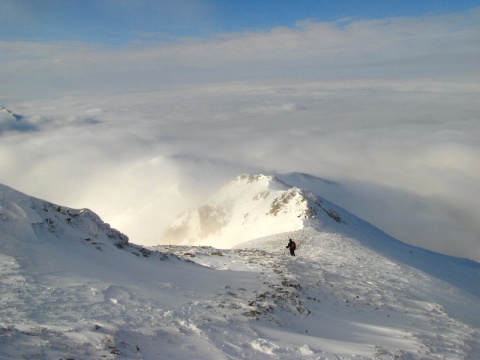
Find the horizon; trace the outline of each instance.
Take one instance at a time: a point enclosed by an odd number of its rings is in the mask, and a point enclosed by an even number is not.
[[[444,1],[434,4],[429,1],[358,2],[352,0],[332,3],[285,1],[278,2],[249,0],[241,3],[210,0],[152,1],[64,1],[48,0],[40,2],[3,0],[0,4],[0,103],[7,106],[23,101],[91,94],[99,95],[163,90],[173,88],[233,82],[272,81],[385,81],[412,80],[454,84],[475,84],[478,79],[477,52],[474,48],[478,39],[480,5],[478,1]]]

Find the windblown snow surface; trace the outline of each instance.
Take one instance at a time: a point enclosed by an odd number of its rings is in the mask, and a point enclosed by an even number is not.
[[[223,219],[215,231],[228,237],[230,226],[240,231],[236,219],[247,217],[244,243],[225,241],[223,250],[206,246],[175,245],[144,248],[130,243],[127,237],[104,222],[89,209],[75,210],[30,197],[0,184],[0,359],[356,359],[480,359],[480,264],[464,259],[449,257],[404,244],[314,194],[292,187],[266,176],[242,176],[220,191],[222,198],[210,203],[226,205]],[[284,248],[290,236],[298,243],[297,256],[292,258]],[[289,224],[281,232],[265,233],[269,226],[276,225],[275,218]],[[253,224],[258,224],[263,237],[251,239]],[[179,223],[192,235],[194,230],[185,219]]]

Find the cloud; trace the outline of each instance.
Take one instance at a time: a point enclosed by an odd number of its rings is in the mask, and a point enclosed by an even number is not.
[[[349,20],[337,22],[304,22],[293,28],[277,28],[263,32],[248,32],[218,35],[207,39],[184,38],[172,43],[136,42],[122,46],[106,46],[92,43],[72,42],[43,43],[35,42],[0,42],[1,54],[0,80],[4,85],[4,92],[0,96],[19,97],[56,96],[70,94],[119,91],[160,90],[179,85],[233,81],[274,80],[302,81],[349,80],[381,80],[424,79],[450,82],[454,84],[458,81],[478,83],[477,60],[479,56],[478,44],[480,40],[479,11],[473,11],[462,14],[414,18],[394,18],[382,20]]]
[[[25,116],[39,129],[34,133],[0,134],[0,182],[65,206],[90,207],[137,242],[151,244],[161,242],[158,235],[181,211],[201,203],[223,183],[241,172],[305,172],[349,185],[351,197],[362,202],[360,215],[407,242],[456,255],[480,259],[474,252],[480,238],[478,198],[480,178],[479,76],[477,65],[479,51],[478,11],[463,14],[432,17],[322,23],[304,22],[293,28],[277,28],[270,31],[218,35],[210,39],[183,39],[173,43],[136,43],[117,48],[85,43],[0,43],[0,82],[10,109]]]
[[[351,200],[346,207],[406,242],[460,256],[471,257],[480,232],[476,219],[480,213],[476,198],[479,190],[479,128],[473,115],[478,112],[477,100],[480,90],[468,85],[451,88],[432,83],[360,82],[304,83],[235,83],[209,85],[166,91],[92,97],[70,97],[47,101],[26,102],[21,105],[22,112],[40,114],[39,131],[33,136],[26,134],[19,137],[3,136],[0,146],[2,182],[33,194],[67,206],[92,208],[113,225],[127,233],[133,241],[150,244],[161,242],[158,234],[182,211],[199,204],[227,181],[240,173],[301,171],[348,184]]]
[[[37,127],[33,124],[29,123],[25,121],[14,121],[10,119],[4,119],[0,118],[0,134],[11,131],[16,132],[28,132],[37,130]]]

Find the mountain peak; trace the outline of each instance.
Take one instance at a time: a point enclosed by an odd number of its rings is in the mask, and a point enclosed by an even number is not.
[[[35,123],[28,121],[28,119],[21,115],[15,113],[4,106],[0,106],[0,134],[4,132],[23,132],[34,131],[38,130],[38,126]]]
[[[22,119],[22,116],[17,114],[16,114],[10,110],[3,106],[0,106],[0,113],[5,115],[8,116],[12,117],[16,120],[18,121]]]
[[[324,221],[330,221],[341,222],[341,217],[337,212],[326,208],[322,199],[317,195],[306,190],[293,187],[273,176],[243,174],[234,179],[221,189],[205,204],[196,209],[187,212],[171,225],[165,234],[165,240],[181,244],[206,244],[223,248],[228,248],[243,242],[270,235],[300,230],[307,225],[321,226]]]
[[[256,174],[258,175],[247,174],[243,174],[238,176],[231,181],[225,186],[226,188],[243,187],[251,187],[249,188],[258,187],[264,187],[269,189],[280,190],[286,189],[292,187],[274,176],[270,175]]]

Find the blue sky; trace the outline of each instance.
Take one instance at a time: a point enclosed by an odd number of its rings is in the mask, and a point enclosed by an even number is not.
[[[334,21],[345,18],[364,19],[377,19],[392,17],[436,15],[455,12],[462,12],[480,6],[480,2],[473,0],[462,0],[424,1],[420,0],[372,1],[344,0],[340,1],[288,0],[245,0],[241,1],[227,0],[69,0],[0,0],[0,41],[83,41],[107,44],[124,44],[135,40],[170,41],[184,37],[209,37],[217,33],[249,31],[265,31],[278,26],[293,27],[299,21],[307,19],[318,21]]]

